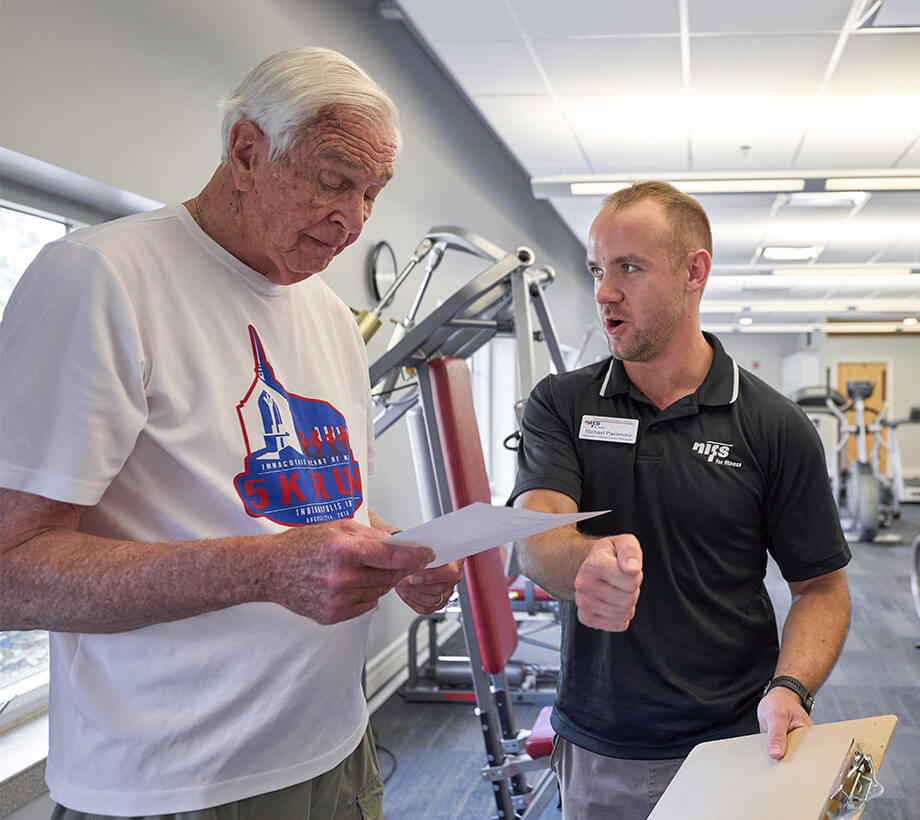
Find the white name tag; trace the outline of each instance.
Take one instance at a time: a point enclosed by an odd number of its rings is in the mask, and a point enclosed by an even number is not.
[[[631,444],[636,442],[639,423],[637,419],[584,415],[582,419],[579,434],[579,439],[584,439]]]

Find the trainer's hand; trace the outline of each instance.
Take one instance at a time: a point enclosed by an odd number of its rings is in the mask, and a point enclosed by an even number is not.
[[[460,580],[460,571],[464,561],[454,561],[448,564],[423,570],[401,580],[396,586],[396,594],[420,615],[427,615],[444,606]]]
[[[615,632],[625,631],[634,615],[643,576],[642,567],[642,552],[637,539],[631,533],[600,538],[594,545],[578,571],[575,580],[575,600],[579,621],[587,627]]]
[[[757,713],[760,731],[767,734],[768,756],[777,760],[782,759],[786,753],[788,732],[794,729],[813,725],[813,721],[803,707],[799,696],[788,688],[776,686],[763,697],[758,705]]]
[[[419,571],[435,557],[429,548],[400,546],[382,543],[389,533],[368,527],[349,519],[289,529],[279,535],[276,548],[269,552],[268,599],[280,604],[297,613],[311,618],[321,624],[333,624],[356,617],[373,609],[380,598],[405,577]]]

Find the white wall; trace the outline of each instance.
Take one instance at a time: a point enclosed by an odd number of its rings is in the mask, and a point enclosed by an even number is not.
[[[357,61],[387,89],[401,110],[404,145],[395,178],[381,197],[362,238],[331,265],[324,276],[351,306],[370,307],[372,298],[364,272],[367,254],[379,239],[390,241],[402,266],[430,226],[455,225],[478,233],[507,250],[526,244],[536,252],[537,264],[553,264],[561,275],[550,291],[551,307],[563,340],[576,344],[591,314],[590,287],[584,269],[584,249],[546,203],[533,201],[528,180],[399,23],[380,19],[371,0],[193,0],[158,0],[148,3],[119,0],[3,0],[0,34],[0,97],[3,101],[0,140],[2,146],[105,183],[166,203],[192,197],[207,182],[219,159],[219,122],[216,101],[266,55],[285,47],[320,45],[339,49]],[[405,430],[400,426],[387,432],[378,443],[378,475],[369,482],[370,503],[381,515],[405,527],[421,520]],[[439,267],[420,315],[485,266],[455,254]],[[411,612],[396,600],[385,600],[372,629],[369,657],[386,648],[411,620]],[[419,269],[399,294],[387,317],[401,318],[406,313],[422,273]],[[370,346],[371,359],[383,352],[388,333],[384,328]]]

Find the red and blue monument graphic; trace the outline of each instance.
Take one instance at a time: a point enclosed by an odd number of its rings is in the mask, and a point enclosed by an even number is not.
[[[360,468],[351,451],[346,419],[334,406],[324,401],[310,399],[288,392],[276,377],[256,330],[250,325],[249,330],[255,366],[255,379],[237,409],[247,450],[244,471],[234,478],[235,487],[249,515],[266,518],[283,525],[305,525],[352,517],[363,500]]]

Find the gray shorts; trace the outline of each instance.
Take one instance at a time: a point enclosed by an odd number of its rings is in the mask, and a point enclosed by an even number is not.
[[[646,820],[680,766],[684,759],[652,760],[635,760],[611,758],[588,751],[556,735],[550,762],[559,782],[562,805],[562,820]]]
[[[145,818],[136,817],[132,820],[382,820],[382,801],[383,789],[370,724],[364,738],[353,753],[332,770],[308,781],[284,789],[205,809],[168,815],[150,815]],[[109,815],[88,814],[70,810],[58,805],[51,814],[51,820],[117,820]]]

